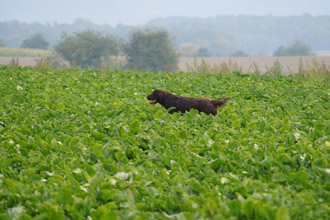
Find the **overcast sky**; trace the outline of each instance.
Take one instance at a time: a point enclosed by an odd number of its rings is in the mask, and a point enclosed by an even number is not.
[[[1,11],[0,14],[0,21],[18,20],[30,23],[31,22],[51,23],[55,21],[62,23],[71,23],[76,19],[80,18],[89,20],[97,24],[105,24],[116,25],[120,23],[126,25],[142,25],[153,18],[175,16],[204,17],[212,17],[218,15],[272,15],[276,16],[301,15],[305,13],[309,13],[315,16],[320,15],[330,15],[330,0],[0,0]]]

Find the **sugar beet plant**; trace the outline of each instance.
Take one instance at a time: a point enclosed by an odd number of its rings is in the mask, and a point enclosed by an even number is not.
[[[20,68],[0,66],[0,219],[278,219],[329,219],[330,207],[330,80],[329,76],[269,76],[233,74],[169,73],[82,70],[48,70],[38,71],[32,68]],[[233,97],[225,107],[220,109],[216,117],[192,111],[185,114],[169,114],[160,106],[150,105],[144,97],[157,87],[181,95],[216,99],[227,96]]]

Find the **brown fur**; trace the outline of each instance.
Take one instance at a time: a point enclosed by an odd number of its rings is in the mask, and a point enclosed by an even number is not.
[[[219,107],[225,104],[231,97],[227,97],[220,100],[212,100],[205,98],[195,98],[180,96],[173,94],[161,89],[157,89],[152,92],[154,93],[147,96],[147,100],[151,100],[150,104],[154,104],[158,103],[160,104],[167,109],[172,108],[174,108],[169,111],[169,113],[173,114],[175,112],[181,112],[183,113],[190,110],[191,109],[196,109],[200,112],[204,112],[206,114],[211,114],[215,116],[217,113],[217,107]]]

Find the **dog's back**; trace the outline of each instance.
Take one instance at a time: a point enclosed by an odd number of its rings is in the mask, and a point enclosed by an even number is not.
[[[156,89],[152,94],[147,97],[150,100],[152,100],[152,104],[157,103],[157,102],[167,109],[174,107],[168,113],[181,112],[183,113],[190,110],[191,109],[196,109],[200,112],[205,112],[203,113],[215,115],[217,114],[217,107],[224,105],[230,98],[231,97],[227,97],[220,100],[212,100],[205,98],[198,98],[186,97],[173,94],[168,92],[164,90]]]

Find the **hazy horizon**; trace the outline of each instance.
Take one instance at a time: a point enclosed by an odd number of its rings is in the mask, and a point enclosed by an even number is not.
[[[204,18],[209,17],[214,17],[220,15],[264,15],[283,16],[300,15],[308,13],[314,16],[326,15],[330,15],[330,0],[317,0],[313,1],[307,0],[280,0],[274,1],[252,0],[234,0],[230,1],[216,0],[206,0],[202,2],[197,0],[178,0],[174,1],[168,0],[166,1],[162,0],[158,1],[146,0],[137,1],[127,0],[114,0],[110,1],[104,0],[97,0],[93,1],[87,0],[50,0],[46,2],[41,0],[33,0],[29,1],[19,0],[1,0],[1,4],[3,9],[0,15],[0,21],[6,21],[15,20],[28,23],[37,22],[45,24],[54,22],[63,23],[72,23],[77,19],[85,19],[97,24],[107,24],[115,26],[119,24],[128,25],[144,25],[150,20],[157,18],[171,17],[175,16],[196,17]]]

